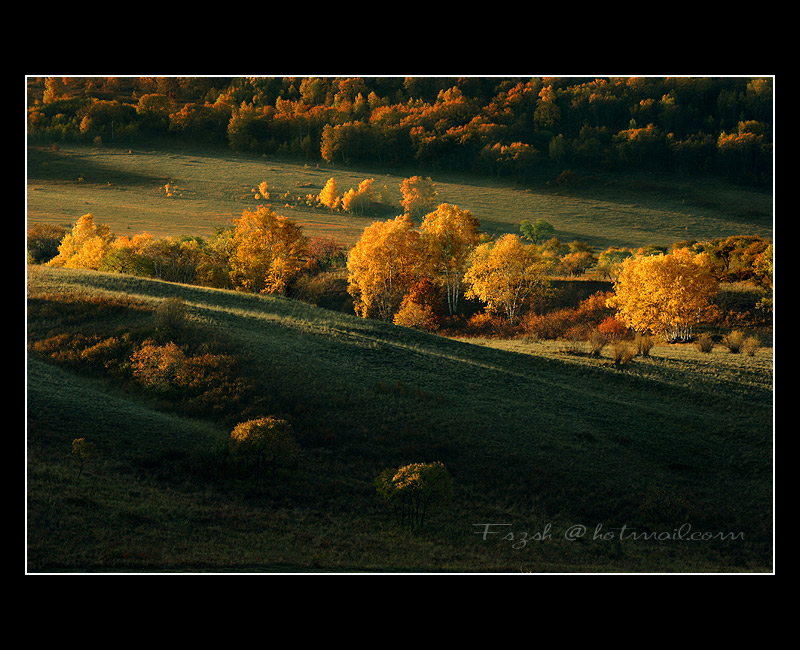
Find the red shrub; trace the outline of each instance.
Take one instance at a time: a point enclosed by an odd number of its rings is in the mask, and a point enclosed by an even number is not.
[[[578,314],[576,310],[572,309],[559,309],[543,314],[528,313],[522,320],[522,329],[526,334],[537,338],[554,340],[565,336],[568,330],[579,324]]]
[[[627,326],[613,316],[609,316],[598,324],[597,329],[600,333],[604,334],[610,342],[617,342],[623,340],[629,332],[629,330]]]
[[[596,327],[611,314],[612,310],[606,307],[606,301],[610,294],[609,292],[598,292],[583,301],[575,308],[566,308],[554,310],[543,314],[528,313],[522,320],[522,329],[528,335],[543,339],[548,339],[552,340],[574,335],[577,327],[581,327],[583,332]]]

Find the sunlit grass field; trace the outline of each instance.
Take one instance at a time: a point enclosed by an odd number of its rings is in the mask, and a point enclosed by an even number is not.
[[[551,343],[487,340],[455,340],[287,300],[94,272],[29,267],[29,297],[42,304],[59,299],[126,299],[140,306],[103,321],[70,324],[79,330],[133,331],[149,327],[157,304],[171,296],[187,305],[189,326],[238,355],[275,412],[292,421],[303,449],[297,469],[268,484],[217,478],[202,470],[210,448],[230,435],[230,426],[217,419],[191,418],[118,380],[65,367],[31,353],[28,360],[28,571],[93,572],[763,572],[772,570],[772,349],[768,341],[752,358],[718,349],[704,355],[690,346],[660,346],[620,370],[607,358],[562,353]],[[444,462],[456,482],[454,503],[433,512],[424,529],[413,533],[396,525],[376,496],[373,480],[383,468],[437,460]],[[76,436],[94,440],[98,450],[80,475],[69,445]],[[34,339],[66,327],[41,310],[28,325]],[[690,541],[682,536],[690,531],[735,538]],[[486,523],[503,534],[482,536]],[[585,527],[583,536],[566,539],[578,526]],[[630,536],[661,533],[661,539]]]
[[[107,223],[118,236],[148,232],[154,236],[206,236],[258,204],[252,190],[265,180],[270,188],[269,202],[277,212],[304,225],[307,234],[332,236],[353,245],[374,217],[335,213],[302,205],[296,198],[318,193],[332,176],[341,194],[368,178],[375,178],[375,188],[387,185],[398,209],[387,208],[386,219],[401,213],[399,184],[413,175],[431,176],[441,200],[471,211],[487,233],[517,232],[521,220],[543,218],[555,226],[555,235],[563,242],[578,240],[590,243],[599,251],[611,246],[669,245],[686,239],[706,240],[720,236],[749,235],[772,236],[772,194],[710,180],[655,174],[620,176],[609,173],[577,173],[577,182],[558,186],[556,172],[545,170],[527,186],[515,187],[509,179],[491,179],[411,169],[350,168],[232,152],[226,149],[175,144],[168,148],[160,144],[101,146],[61,144],[57,151],[45,145],[32,145],[27,148],[28,183],[27,200],[28,222],[72,226],[81,215],[92,212],[97,223]],[[167,196],[165,184],[170,183],[173,196]]]

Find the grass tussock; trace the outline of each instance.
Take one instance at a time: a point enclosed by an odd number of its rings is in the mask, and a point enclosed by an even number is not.
[[[612,345],[611,355],[614,366],[618,368],[624,368],[634,359],[637,353],[637,348],[629,342],[619,342]]]
[[[636,333],[633,343],[637,354],[642,357],[649,357],[651,351],[655,344],[654,338],[650,335]]]
[[[698,351],[702,353],[710,353],[713,349],[714,346],[713,339],[708,333],[703,333],[696,337],[695,341],[695,345]]]
[[[724,336],[722,340],[722,344],[730,353],[735,354],[743,353],[748,356],[754,356],[760,348],[761,344],[759,338],[753,335],[748,336],[742,330],[733,330]]]
[[[737,354],[741,352],[746,338],[744,333],[740,330],[733,330],[724,336],[722,340],[722,345],[727,348],[730,353]]]

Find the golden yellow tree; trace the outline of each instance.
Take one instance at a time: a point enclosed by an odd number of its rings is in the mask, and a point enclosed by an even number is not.
[[[364,207],[374,200],[373,189],[374,179],[365,179],[359,185],[357,189],[351,189],[342,196],[341,203],[341,208],[347,212],[352,212],[363,213]]]
[[[59,247],[59,254],[47,263],[48,265],[69,268],[83,268],[97,270],[108,252],[114,240],[114,236],[108,226],[104,224],[95,224],[93,215],[89,213],[80,217],[73,228],[72,232],[65,235]]]
[[[326,206],[332,211],[336,210],[340,206],[341,198],[338,192],[335,179],[332,176],[327,182],[323,189],[318,196],[317,199],[320,204]]]
[[[438,193],[433,182],[430,177],[424,178],[419,176],[415,176],[403,180],[400,186],[402,197],[401,202],[406,214],[413,216],[420,216],[433,209],[436,204]]]
[[[295,438],[294,432],[290,424],[285,420],[271,416],[242,422],[236,425],[231,433],[231,442],[233,450],[252,460],[255,478],[263,478],[272,473],[280,467],[290,467],[296,464],[301,450]]]
[[[375,222],[365,229],[360,239],[351,251],[348,258],[348,291],[355,299],[354,307],[357,314],[363,317],[375,317],[385,320],[391,320],[411,287],[424,273],[420,243],[420,237],[408,215],[401,215],[392,220]]]
[[[259,206],[256,211],[245,210],[241,218],[236,220],[229,262],[231,280],[236,289],[260,293],[284,293],[289,280],[302,268],[307,241],[300,226],[286,217],[280,216],[267,207]]]
[[[130,236],[120,236],[112,242],[107,253],[101,262],[100,269],[106,271],[144,276],[153,274],[153,264],[148,255],[149,250],[153,247],[155,239],[147,232]]]
[[[485,303],[488,311],[496,313],[504,313],[512,324],[516,321],[528,301],[547,290],[549,283],[545,272],[546,264],[540,259],[535,246],[524,243],[518,235],[508,233],[493,243],[489,242],[477,246],[470,256],[469,267],[463,281],[467,287],[465,294],[466,298],[475,298]]]
[[[463,277],[466,272],[471,251],[477,244],[480,236],[478,220],[467,210],[461,210],[457,205],[441,204],[437,209],[425,216],[420,227],[424,249],[434,272],[444,289],[450,315],[456,314],[462,290]]]
[[[718,282],[711,273],[711,260],[706,253],[693,253],[689,248],[681,248],[668,255],[635,256],[626,259],[614,285],[614,295],[607,300],[608,306],[616,309],[618,318],[635,331],[660,336],[669,341],[691,338],[693,327],[707,317],[711,309],[710,300],[718,289]]]
[[[268,200],[270,195],[269,192],[269,187],[267,181],[262,181],[257,188],[252,190],[254,194],[254,198],[257,200]]]

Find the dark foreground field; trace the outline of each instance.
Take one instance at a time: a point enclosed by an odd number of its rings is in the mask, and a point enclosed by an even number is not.
[[[325,310],[294,301],[90,272],[29,267],[27,394],[28,432],[27,571],[41,572],[772,572],[772,348],[761,348],[753,358],[716,351],[709,355],[661,347],[620,371],[608,360],[559,355],[545,346],[508,344],[506,348],[445,338]],[[234,359],[247,386],[238,402],[219,395],[196,408],[181,394],[154,394],[131,384],[125,372],[124,344],[112,349],[106,343],[157,337],[155,309],[167,298],[178,298],[188,312],[173,338]],[[237,420],[256,415],[280,415],[292,423],[303,452],[297,466],[268,480],[254,481],[220,471],[219,449]],[[424,527],[413,533],[396,524],[377,497],[372,481],[384,468],[437,460],[445,463],[455,482],[454,502],[432,511]],[[80,470],[70,447],[74,438],[92,440],[97,451]]]

